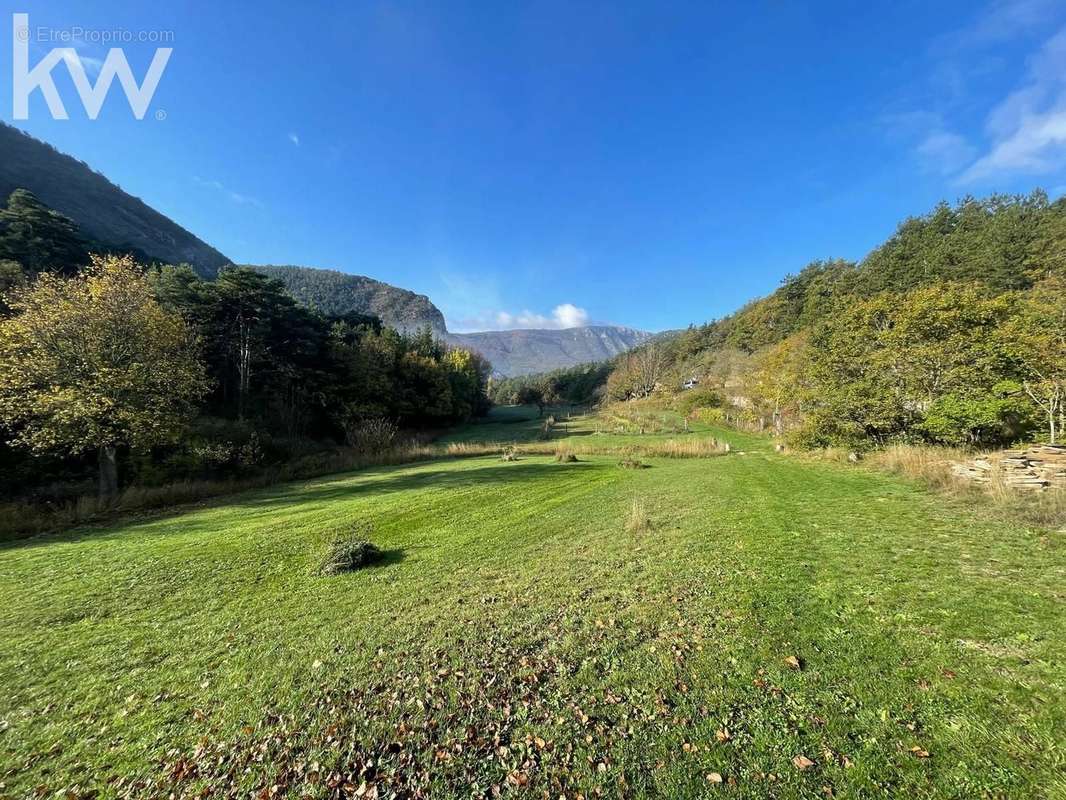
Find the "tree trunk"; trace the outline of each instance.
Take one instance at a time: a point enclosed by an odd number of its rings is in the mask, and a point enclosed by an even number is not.
[[[108,505],[116,498],[118,491],[117,461],[115,446],[100,446],[99,451],[99,500],[102,505]]]

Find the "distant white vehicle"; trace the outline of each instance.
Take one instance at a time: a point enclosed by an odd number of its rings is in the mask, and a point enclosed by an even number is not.
[[[694,388],[699,385],[699,380],[695,378],[691,378],[683,383],[683,390],[689,390]]]

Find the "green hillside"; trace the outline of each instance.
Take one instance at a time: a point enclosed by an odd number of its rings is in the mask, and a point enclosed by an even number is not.
[[[73,220],[87,237],[113,249],[142,253],[152,260],[170,264],[189,263],[204,277],[213,277],[229,259],[165,216],[124,191],[88,165],[71,157],[7,124],[0,122],[0,202],[5,201],[12,192],[19,188],[29,190],[48,206]]]
[[[295,266],[251,265],[252,269],[282,282],[288,292],[300,302],[325,314],[341,316],[352,313],[366,314],[378,317],[383,323],[400,331],[413,333],[428,326],[437,336],[447,333],[443,315],[431,302],[428,297],[363,276],[349,274],[334,270]]]
[[[843,260],[813,261],[796,274],[787,276],[771,295],[753,301],[732,315],[680,334],[678,346],[685,355],[716,348],[734,348],[748,353],[776,343],[838,311],[841,306],[884,292],[903,292],[944,281],[981,284],[994,294],[1027,289],[1052,274],[1066,274],[1066,197],[1050,203],[1046,194],[1038,190],[1027,196],[992,195],[986,198],[965,198],[953,206],[943,202],[927,214],[903,220],[894,234],[857,263]]]

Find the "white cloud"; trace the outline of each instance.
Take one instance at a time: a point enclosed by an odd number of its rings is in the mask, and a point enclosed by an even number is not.
[[[300,138],[298,134],[294,132],[289,132],[288,137],[289,141],[296,146],[300,146]]]
[[[571,303],[562,303],[554,308],[550,316],[526,310],[514,313],[506,311],[491,312],[449,323],[449,328],[458,332],[466,332],[482,330],[551,329],[562,329],[586,326],[590,323],[588,311]]]
[[[204,179],[194,175],[192,180],[197,184],[215,190],[223,194],[232,202],[238,205],[244,205],[262,208],[263,206],[262,202],[254,197],[237,192],[228,188],[221,181]]]
[[[587,311],[570,303],[563,303],[553,310],[553,319],[558,323],[558,327],[565,328],[581,327],[588,324],[589,317]]]
[[[969,183],[1008,173],[1046,174],[1063,168],[1066,164],[1066,26],[1051,37],[1030,61],[1027,81],[1001,101],[987,116],[985,127],[990,143],[989,149],[959,176],[960,183]]]

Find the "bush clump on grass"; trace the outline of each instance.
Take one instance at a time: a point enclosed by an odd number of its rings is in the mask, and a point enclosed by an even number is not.
[[[365,420],[351,421],[344,425],[345,434],[348,445],[363,453],[370,454],[384,453],[394,447],[398,440],[399,432],[399,426],[390,420],[382,418],[374,418]]]
[[[579,461],[577,455],[571,450],[567,448],[558,448],[555,453],[554,460],[559,463],[574,463]]]
[[[628,457],[623,459],[619,462],[619,466],[624,469],[632,469],[634,470],[647,468],[649,466],[642,461],[634,457]]]
[[[501,456],[501,460],[508,462],[519,461],[517,446],[512,445],[505,448]]]
[[[320,575],[333,575],[356,570],[373,563],[381,557],[381,550],[367,538],[373,529],[369,523],[358,523],[350,533],[336,538],[331,542],[318,570]]]

